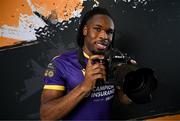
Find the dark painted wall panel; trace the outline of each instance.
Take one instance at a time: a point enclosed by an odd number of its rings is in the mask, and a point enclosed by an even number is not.
[[[150,103],[142,105],[135,105],[135,104],[127,106],[118,103],[116,99],[114,101],[112,115],[112,119],[130,119],[142,117],[146,117],[158,114],[169,113],[177,113],[180,109],[180,91],[179,87],[180,83],[179,75],[180,69],[180,56],[179,52],[180,38],[180,2],[177,0],[163,0],[165,1],[155,0],[151,1],[146,5],[139,4],[134,8],[127,3],[120,1],[115,2],[110,0],[108,1],[100,1],[100,6],[107,7],[112,14],[114,18],[116,26],[116,36],[115,47],[116,47],[126,52],[137,60],[140,67],[149,67],[154,69],[159,80],[158,89],[155,91],[153,101]],[[63,31],[59,31],[54,37],[46,38],[47,41],[41,38],[37,40],[37,42],[29,46],[27,43],[16,48],[5,50],[0,52],[1,82],[1,87],[0,89],[2,93],[0,104],[1,119],[39,119],[39,112],[40,96],[42,88],[42,77],[44,69],[53,56],[60,54],[76,47],[75,39],[76,35],[76,28],[78,23],[78,19],[73,19],[68,28]],[[92,5],[92,1],[85,2],[85,7],[83,11],[83,15]]]

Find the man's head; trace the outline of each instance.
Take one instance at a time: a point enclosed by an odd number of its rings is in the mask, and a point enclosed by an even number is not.
[[[84,48],[82,49],[89,55],[100,53],[109,48],[113,39],[114,33],[114,24],[111,16],[106,9],[97,7],[98,8],[93,8],[91,11],[87,12],[82,20],[81,24],[80,24],[77,38],[77,42],[80,48]]]

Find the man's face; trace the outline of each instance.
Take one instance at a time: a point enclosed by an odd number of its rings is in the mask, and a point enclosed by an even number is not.
[[[114,25],[113,20],[109,17],[105,15],[97,14],[98,15],[94,15],[90,20],[89,19],[85,26],[83,30],[84,40],[83,50],[90,56],[91,55],[103,52],[104,51],[109,47],[112,41],[114,30]]]

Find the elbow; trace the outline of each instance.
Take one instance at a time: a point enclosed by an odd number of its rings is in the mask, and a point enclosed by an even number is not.
[[[40,119],[43,121],[44,120],[48,121],[46,120],[56,120],[53,115],[53,113],[50,113],[52,112],[48,109],[44,107],[41,107],[40,110]]]
[[[40,108],[40,119],[43,120],[49,120],[50,118],[46,110],[42,108]]]
[[[51,120],[51,121],[60,119],[63,117],[60,115],[55,111],[48,108],[42,107],[40,109],[40,119],[43,121],[44,120],[48,121],[46,120]]]

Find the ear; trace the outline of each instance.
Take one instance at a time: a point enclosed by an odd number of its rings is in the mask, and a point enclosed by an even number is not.
[[[84,26],[83,31],[83,35],[86,36],[87,34],[87,26]]]

